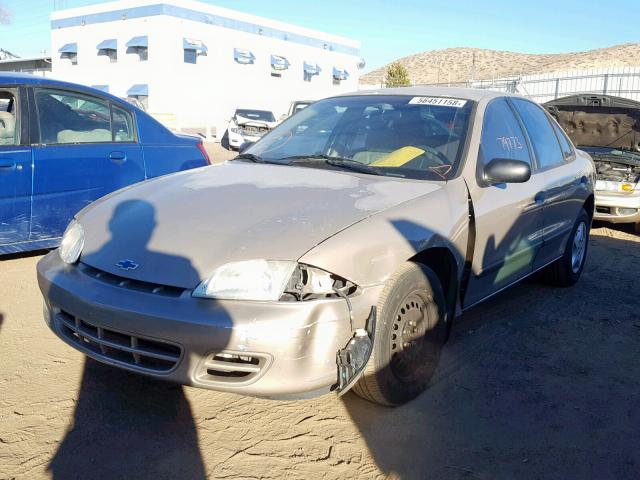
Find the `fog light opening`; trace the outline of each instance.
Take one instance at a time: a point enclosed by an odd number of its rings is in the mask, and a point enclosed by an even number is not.
[[[632,208],[618,208],[618,214],[621,215],[633,215],[637,213],[638,211],[638,209]]]

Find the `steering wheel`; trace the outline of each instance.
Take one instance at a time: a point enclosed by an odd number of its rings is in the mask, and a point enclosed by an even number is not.
[[[449,159],[441,152],[433,147],[426,145],[420,145],[419,148],[425,151],[425,153],[429,154],[434,157],[440,160],[440,165],[436,166],[436,168],[444,165],[451,166]]]

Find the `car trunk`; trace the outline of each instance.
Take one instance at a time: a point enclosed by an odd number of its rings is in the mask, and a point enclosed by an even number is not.
[[[592,157],[596,165],[597,179],[604,181],[636,183],[640,181],[640,102],[611,96],[586,94],[566,97],[548,102],[543,105],[558,122],[576,146],[588,152]]]

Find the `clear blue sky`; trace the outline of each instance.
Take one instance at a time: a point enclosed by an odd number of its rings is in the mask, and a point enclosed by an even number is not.
[[[362,56],[367,60],[367,71],[385,64],[400,57],[428,50],[462,46],[507,50],[530,53],[555,53],[599,48],[627,42],[640,42],[640,30],[637,26],[640,16],[640,0],[618,0],[612,3],[588,0],[531,0],[525,1],[479,0],[439,1],[421,0],[210,0],[209,3],[362,40]],[[12,12],[12,24],[0,26],[0,46],[23,57],[37,55],[42,49],[50,50],[49,29],[49,14],[54,8],[83,6],[102,2],[94,0],[0,0],[0,4]]]

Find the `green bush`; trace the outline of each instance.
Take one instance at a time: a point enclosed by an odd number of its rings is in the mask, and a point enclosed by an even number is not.
[[[399,87],[410,86],[410,82],[409,75],[407,69],[403,65],[398,62],[393,62],[387,69],[385,80],[385,86],[388,88],[395,87]]]

